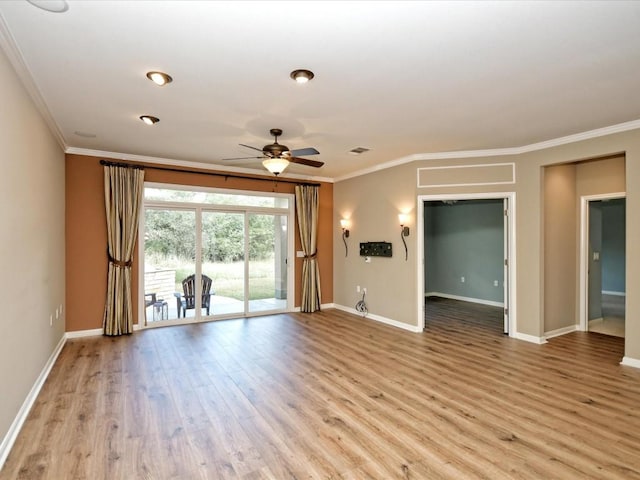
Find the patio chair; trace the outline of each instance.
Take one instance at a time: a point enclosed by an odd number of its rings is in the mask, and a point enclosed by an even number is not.
[[[195,278],[197,277],[193,274],[182,280],[183,293],[175,292],[178,319],[180,317],[182,311],[182,316],[186,318],[186,310],[191,309],[195,309]],[[207,317],[210,313],[210,300],[212,295],[216,295],[212,288],[212,279],[205,275],[201,275],[202,281],[202,303],[201,307],[206,310]]]
[[[144,312],[145,316],[145,320],[146,322],[147,314],[147,308],[155,304],[157,300],[156,299],[156,293],[149,293],[144,295],[145,303],[145,308]]]

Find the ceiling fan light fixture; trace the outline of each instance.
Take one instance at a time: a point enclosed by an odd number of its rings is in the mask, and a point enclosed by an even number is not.
[[[161,120],[158,118],[153,116],[147,115],[143,115],[139,117],[145,124],[149,125],[153,125],[159,122]]]
[[[305,69],[298,69],[291,72],[290,77],[298,83],[306,83],[310,81],[310,80],[314,78],[314,74],[312,71]]]
[[[270,172],[277,176],[285,170],[288,166],[290,162],[283,158],[276,157],[272,158],[265,159],[262,163],[265,168]]]
[[[163,86],[167,84],[172,82],[172,77],[164,72],[155,71],[151,71],[146,74],[147,78],[159,86]]]

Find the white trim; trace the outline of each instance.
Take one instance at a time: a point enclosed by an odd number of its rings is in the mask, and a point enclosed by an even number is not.
[[[483,164],[461,165],[440,166],[434,167],[425,167],[417,168],[417,188],[430,188],[451,187],[474,186],[487,186],[509,184],[515,184],[515,162],[510,162],[508,163]],[[456,169],[465,168],[486,167],[511,166],[511,174],[512,178],[510,181],[492,182],[461,183],[457,184],[448,184],[424,185],[420,183],[420,170],[435,170]]]
[[[606,291],[604,290],[600,292],[605,295],[617,296],[621,296],[626,297],[626,292],[610,291]]]
[[[53,351],[24,401],[22,405],[3,440],[0,444],[0,470],[1,470],[16,440],[19,433],[45,382],[48,376],[67,340],[67,335],[64,334]]]
[[[640,368],[640,359],[636,359],[626,356],[625,355],[620,363],[622,365],[628,366],[636,368]]]
[[[425,292],[425,297],[435,296],[445,298],[480,304],[491,306],[500,307],[504,307],[504,302],[500,302],[481,299],[461,296],[449,294],[438,292]]]
[[[537,344],[541,345],[547,343],[547,341],[545,337],[540,337],[522,333],[518,332],[515,332],[512,336],[513,338],[531,343]]]
[[[78,338],[103,335],[103,331],[102,327],[97,329],[94,329],[74,331],[66,332],[65,336],[68,339],[74,338]]]
[[[256,170],[208,164],[203,162],[188,162],[157,157],[138,155],[127,155],[116,152],[103,151],[67,146],[61,131],[50,112],[18,47],[0,12],[0,47],[4,50],[17,73],[22,83],[33,99],[38,109],[58,142],[66,153],[131,160],[157,164],[163,164],[189,166],[201,169],[206,169],[239,172],[246,171],[255,174]],[[413,154],[338,177],[332,178],[286,174],[280,178],[297,178],[332,183],[416,161],[470,158],[516,155],[535,151],[628,131],[640,128],[640,119],[639,119],[523,146],[493,149],[424,153]]]
[[[516,276],[517,271],[516,266],[516,192],[487,192],[483,193],[457,194],[418,195],[416,212],[416,231],[424,233],[424,201],[484,199],[507,199],[509,207],[509,230],[508,235],[509,239],[508,252],[508,298],[504,299],[509,311],[508,317],[509,321],[509,335],[517,339],[517,319],[516,296],[517,289]],[[417,309],[416,313],[419,331],[423,331],[425,322],[424,301],[424,280],[425,260],[424,235],[420,233],[417,237],[418,247],[417,264],[417,279],[416,283],[417,293]]]
[[[579,295],[579,322],[578,326],[580,331],[588,331],[588,281],[589,249],[589,218],[588,214],[589,210],[588,206],[590,201],[602,200],[618,198],[626,198],[626,192],[614,192],[603,194],[580,196],[580,236],[579,269],[579,286],[580,290]]]
[[[298,179],[306,181],[313,181],[333,183],[333,179],[326,177],[288,173],[279,175],[278,177],[271,176],[263,169],[255,169],[236,167],[226,165],[206,163],[203,161],[191,161],[160,157],[96,150],[73,147],[66,147],[65,153],[120,160],[131,162],[139,162],[151,164],[192,168],[207,171],[216,171],[234,173],[244,173],[252,175],[263,176],[267,180],[272,180],[276,183],[278,179]]]
[[[424,331],[420,326],[405,324],[407,323],[402,322],[378,315],[369,313],[363,317],[361,313],[354,309],[350,307],[343,306],[335,303],[334,308],[368,319],[376,321],[398,328],[412,332],[417,333]]]
[[[332,178],[326,177],[307,176],[294,174],[284,174],[279,178],[290,178],[333,183],[417,161],[425,161],[472,158],[483,158],[501,156],[513,156],[586,140],[628,131],[640,128],[640,119],[615,125],[519,147],[513,147],[498,149],[421,153],[413,154],[337,177]],[[255,174],[257,170],[224,165],[140,155],[126,154],[118,152],[95,150],[73,147],[65,147],[65,153],[84,155],[157,164],[189,167],[204,170],[213,170]]]
[[[41,92],[37,85],[31,72],[26,63],[22,54],[1,13],[0,14],[0,49],[5,52],[23,86],[28,93],[50,131],[63,151],[66,151],[67,146],[64,137],[48,107]]]
[[[575,324],[570,326],[564,327],[547,332],[544,333],[544,338],[548,339],[563,335],[574,332],[579,330],[579,325]]]
[[[414,154],[371,167],[338,177],[334,178],[334,182],[337,182],[416,161],[425,161],[470,158],[480,158],[500,156],[518,155],[522,154],[586,140],[628,131],[640,128],[640,119],[631,121],[554,139],[518,147],[513,147],[498,149],[459,151]]]

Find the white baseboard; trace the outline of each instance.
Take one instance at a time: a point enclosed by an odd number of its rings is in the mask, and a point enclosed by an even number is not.
[[[544,333],[544,338],[548,340],[548,339],[559,336],[574,332],[579,330],[579,326],[577,325],[573,325],[565,327],[564,327],[547,332]]]
[[[409,324],[378,315],[369,313],[365,317],[365,318],[373,320],[392,326],[405,330],[412,331],[410,332],[418,333],[422,331],[418,326]],[[334,308],[350,313],[355,315],[362,316],[362,314],[353,308],[337,304],[334,304]]]
[[[525,341],[532,343],[541,345],[547,343],[547,341],[545,337],[539,337],[527,334],[519,333],[520,332],[515,332],[512,336],[512,338]]]
[[[66,332],[66,338],[77,338],[103,335],[103,330],[104,329],[101,328],[97,329],[83,330]]]
[[[102,327],[97,329],[93,329],[74,331],[66,332],[66,338],[78,338],[103,335],[103,331]],[[144,329],[138,324],[133,324],[133,331],[137,331]]]
[[[0,471],[2,469],[11,449],[12,448],[23,425],[41,390],[50,372],[66,342],[67,338],[66,334],[64,334],[49,358],[22,405],[3,440],[0,444]]]
[[[622,365],[629,366],[637,368],[640,368],[640,359],[636,359],[629,357],[625,356],[620,363]]]
[[[601,293],[605,295],[620,296],[626,296],[626,292],[608,291],[602,291]]]
[[[440,297],[457,300],[480,304],[499,307],[504,307],[504,302],[499,302],[481,299],[474,298],[455,295],[438,292],[425,292],[425,297],[435,296]]]
[[[335,308],[335,305],[332,303],[328,303],[330,304],[321,304],[320,309],[322,310],[326,309]],[[295,312],[301,312],[301,307],[299,306],[290,311]]]

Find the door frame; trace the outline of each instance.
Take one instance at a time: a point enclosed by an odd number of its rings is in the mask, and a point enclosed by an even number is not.
[[[589,282],[589,202],[593,201],[626,198],[626,192],[604,193],[606,194],[585,195],[580,197],[580,251],[579,256],[580,260],[579,271],[579,283],[580,287],[579,298],[579,323],[578,327],[579,331],[588,331],[588,306],[589,296],[588,296]],[[625,253],[625,266],[626,264],[626,251]]]
[[[516,192],[487,192],[485,193],[418,195],[417,200],[416,228],[418,237],[417,274],[417,323],[419,331],[423,331],[425,324],[425,300],[424,279],[427,266],[425,258],[424,213],[424,202],[429,201],[458,200],[480,200],[485,199],[506,200],[508,204],[508,211],[506,215],[507,226],[503,233],[509,238],[505,243],[504,247],[507,264],[506,268],[507,278],[504,286],[505,292],[504,307],[508,313],[508,336],[517,338],[516,292]]]

